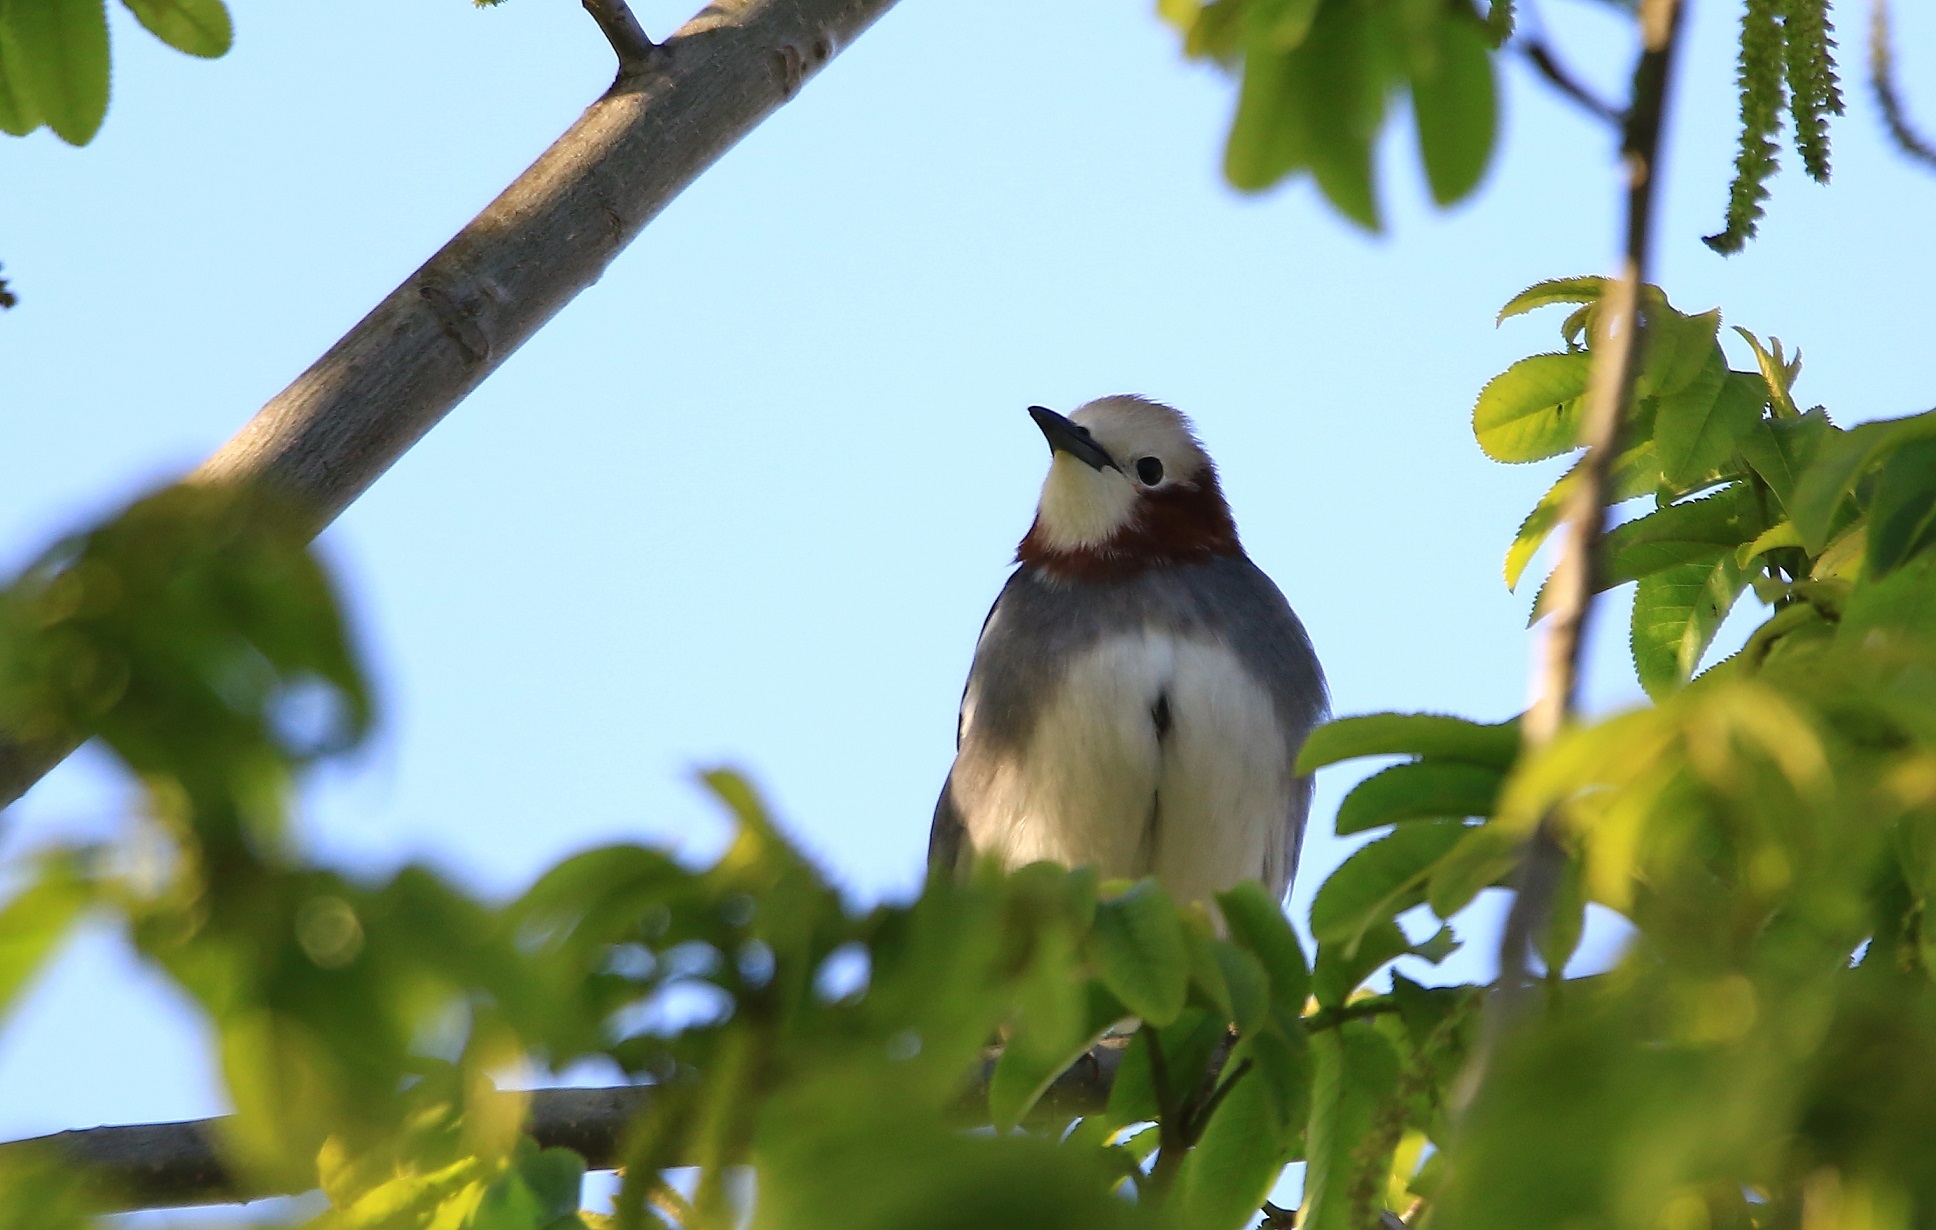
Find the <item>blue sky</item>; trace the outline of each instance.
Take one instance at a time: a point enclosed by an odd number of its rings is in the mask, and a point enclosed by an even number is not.
[[[381,689],[383,728],[367,752],[318,776],[303,797],[306,839],[324,856],[374,872],[423,858],[486,892],[509,893],[568,851],[612,840],[666,841],[703,855],[723,830],[690,781],[695,767],[731,762],[758,779],[799,841],[861,901],[918,884],[932,800],[951,757],[955,705],[979,624],[1030,516],[1047,455],[1023,408],[1142,391],[1190,412],[1220,468],[1248,548],[1299,609],[1326,664],[1338,713],[1424,708],[1501,719],[1522,707],[1531,644],[1499,563],[1515,525],[1554,471],[1485,462],[1468,431],[1477,389],[1516,357],[1556,345],[1553,320],[1491,323],[1502,301],[1539,278],[1609,269],[1618,222],[1610,136],[1513,67],[1505,84],[1503,152],[1473,203],[1431,211],[1402,120],[1382,151],[1388,233],[1370,237],[1327,213],[1308,185],[1242,198],[1217,177],[1231,84],[1180,54],[1145,4],[907,0],[674,203],[609,270],[392,470],[323,537]],[[236,51],[212,64],[166,52],[116,8],[114,102],[100,138],[78,151],[44,134],[0,146],[0,259],[23,304],[0,319],[0,564],[12,570],[50,540],[208,454],[532,160],[610,79],[610,54],[576,3],[522,0],[481,12],[458,0],[342,0],[327,7],[238,3]],[[1698,243],[1719,225],[1733,143],[1732,4],[1696,4],[1670,128],[1658,276],[1676,302],[1804,347],[1800,397],[1847,421],[1917,412],[1936,402],[1928,342],[1936,181],[1886,150],[1866,87],[1852,80],[1829,190],[1784,173],[1760,241],[1728,261]],[[200,1036],[166,992],[99,929],[78,941],[0,1036],[0,1136],[220,1110]],[[83,752],[6,816],[0,852],[116,828],[130,794],[100,757]],[[1614,91],[1629,56],[1626,26],[1593,2],[1546,0],[1541,14],[1587,75]],[[1897,11],[1899,57],[1923,119],[1936,127],[1936,11],[1905,3]],[[1588,701],[1600,709],[1634,702],[1618,594],[1594,646]],[[1348,847],[1327,835],[1351,768],[1325,774],[1293,914]],[[637,6],[655,34],[684,20],[680,4]],[[1851,8],[1842,39],[1855,77],[1862,14]]]

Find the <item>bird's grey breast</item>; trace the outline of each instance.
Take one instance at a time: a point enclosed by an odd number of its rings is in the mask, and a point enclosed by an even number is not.
[[[1024,749],[1065,672],[1090,648],[1112,637],[1150,632],[1226,647],[1269,697],[1281,731],[1298,743],[1323,716],[1327,704],[1322,672],[1303,627],[1277,587],[1247,557],[1231,556],[1188,565],[1152,570],[1121,582],[1062,584],[1023,567],[1010,578],[990,615],[977,648],[964,700],[973,702],[973,738],[990,749]]]

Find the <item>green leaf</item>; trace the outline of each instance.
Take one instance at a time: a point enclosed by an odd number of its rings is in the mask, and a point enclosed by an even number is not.
[[[1236,1080],[1214,1112],[1199,1141],[1184,1160],[1171,1206],[1180,1214],[1179,1224],[1189,1230],[1239,1230],[1250,1225],[1288,1159],[1294,1129],[1277,1117],[1278,1106],[1262,1076],[1252,1070],[1236,1076],[1228,1067],[1224,1079]]]
[[[1381,1107],[1396,1094],[1401,1066],[1392,1045],[1363,1021],[1345,1021],[1335,1030],[1320,1031],[1310,1042],[1314,1067],[1311,1112],[1307,1131],[1305,1195],[1299,1230],[1360,1230],[1376,1222],[1383,1182],[1365,1180],[1373,1176],[1380,1180],[1389,1169],[1396,1133],[1386,1141],[1378,1130]]]
[[[1459,820],[1438,820],[1402,826],[1388,835],[1364,845],[1345,860],[1320,888],[1312,906],[1311,927],[1320,943],[1342,944],[1347,956],[1354,955],[1363,936],[1375,924],[1389,920],[1424,901],[1424,887],[1434,865],[1470,831]]]
[[[1851,593],[1834,635],[1841,644],[1860,648],[1878,633],[1892,640],[1929,643],[1936,642],[1936,556],[1924,556],[1895,569],[1880,579],[1857,586]],[[1811,609],[1799,604],[1787,611]]]
[[[1156,880],[1145,878],[1118,896],[1099,902],[1090,941],[1092,958],[1102,982],[1126,1007],[1149,1023],[1161,1026],[1173,1021],[1185,1003],[1190,975],[1190,959],[1183,928],[1174,905]]]
[[[1514,589],[1539,548],[1564,516],[1566,503],[1586,462],[1584,456],[1547,491],[1519,527],[1503,563],[1508,590]],[[1624,451],[1616,458],[1608,480],[1606,503],[1611,505],[1654,493],[1661,483],[1661,475],[1653,441],[1647,440]]]
[[[1791,522],[1783,521],[1765,531],[1748,544],[1738,548],[1735,554],[1735,563],[1744,569],[1756,558],[1769,551],[1787,547],[1797,547],[1801,545],[1799,535]]]
[[[104,0],[7,0],[1,13],[13,39],[8,56],[8,68],[18,75],[48,126],[71,145],[84,145],[94,137],[106,112],[109,90],[109,49]]]
[[[1232,940],[1245,948],[1257,959],[1269,979],[1271,1003],[1293,1018],[1301,1013],[1309,991],[1310,976],[1302,947],[1281,907],[1256,881],[1244,881],[1215,898]]]
[[[1708,560],[1688,562],[1641,577],[1636,590],[1631,627],[1631,643],[1637,676],[1649,695],[1658,699],[1688,681],[1746,582],[1744,572],[1729,551]]]
[[[31,882],[0,908],[0,1022],[33,977],[55,952],[94,897],[93,888],[71,858],[59,857],[47,859]]]
[[[1314,112],[1308,75],[1304,74],[1301,48],[1282,52],[1254,42],[1246,53],[1237,111],[1225,144],[1224,174],[1233,187],[1246,191],[1263,191],[1293,172],[1308,167],[1310,158],[1309,128]]]
[[[1370,232],[1380,230],[1372,147],[1383,119],[1387,87],[1383,64],[1391,58],[1386,32],[1374,11],[1359,5],[1330,4],[1322,7],[1307,37],[1296,53],[1317,107],[1307,109],[1310,165],[1317,183],[1335,209]]]
[[[1260,1028],[1271,1007],[1271,981],[1258,958],[1241,947],[1219,939],[1210,938],[1205,941],[1203,952],[1209,963],[1199,980],[1215,997],[1231,1022],[1241,1033],[1248,1034]]]
[[[1495,461],[1513,463],[1535,461],[1565,453],[1578,446],[1579,426],[1590,361],[1586,352],[1535,355],[1518,361],[1484,386],[1474,410],[1473,429],[1483,452]]]
[[[1801,358],[1798,351],[1791,362],[1784,362],[1780,355],[1781,345],[1778,339],[1771,339],[1774,349],[1773,355],[1752,332],[1735,325],[1734,332],[1746,341],[1754,355],[1774,406],[1777,417],[1791,420],[1801,415],[1792,398],[1791,387],[1800,369]]]
[[[1807,470],[1822,442],[1835,432],[1824,412],[1817,408],[1797,418],[1762,419],[1742,436],[1738,444],[1744,458],[1774,493],[1785,509],[1791,505],[1803,474]]]
[[[1836,512],[1861,475],[1887,452],[1915,440],[1936,438],[1936,410],[1905,418],[1867,423],[1824,438],[1796,491],[1790,513],[1810,554],[1819,553],[1836,527]]]
[[[0,15],[0,131],[16,136],[24,136],[41,126],[44,118],[19,67],[23,56],[4,17]]]
[[[1761,418],[1767,392],[1759,378],[1751,374],[1728,372],[1719,347],[1710,345],[1710,361],[1697,378],[1677,392],[1659,397],[1654,440],[1663,480],[1668,486],[1682,491],[1696,487],[1713,475],[1734,454],[1741,439]]]
[[[1424,941],[1414,944],[1394,921],[1372,922],[1352,947],[1339,943],[1320,943],[1312,977],[1313,995],[1322,1007],[1341,1006],[1370,977],[1393,960],[1406,956],[1416,956],[1436,964],[1458,948],[1459,942],[1448,927],[1442,927]]]
[[[1650,293],[1643,296],[1647,319],[1646,350],[1636,384],[1636,395],[1642,397],[1669,397],[1685,391],[1716,365],[1723,374],[1727,369],[1726,360],[1716,341],[1720,320],[1718,311],[1689,316],[1672,309],[1655,288],[1649,287]]]
[[[1508,769],[1517,757],[1520,741],[1517,718],[1502,723],[1486,724],[1446,715],[1381,713],[1337,719],[1317,728],[1307,739],[1297,761],[1297,771],[1304,774],[1328,765],[1355,758],[1393,754],[1404,754]]]
[[[1879,470],[1869,505],[1866,562],[1867,575],[1872,579],[1883,576],[1936,543],[1936,439],[1918,439],[1904,444],[1887,456]]]
[[[1074,979],[1068,969],[1044,964],[1040,977],[1044,980],[1055,979],[1074,990],[1076,1015],[1067,1022],[1048,1022],[1040,1011],[1031,1015],[1025,1002],[1018,1028],[1010,1033],[991,1077],[989,1092],[990,1114],[997,1131],[1008,1131],[1019,1125],[1056,1078],[1102,1038],[1109,1028],[1127,1015],[1122,1004],[1101,989]]]
[[[1666,569],[1713,558],[1754,540],[1766,528],[1751,488],[1737,482],[1706,498],[1678,502],[1616,527],[1602,540],[1606,559],[1601,578],[1601,588],[1610,588]]]
[[[1504,779],[1500,768],[1428,758],[1422,761],[1392,766],[1365,779],[1346,796],[1337,813],[1336,832],[1342,836],[1390,824],[1427,818],[1459,818],[1491,815]]]
[[[1293,50],[1304,42],[1320,8],[1321,0],[1251,0],[1241,8],[1246,38],[1251,43],[1264,45],[1280,51]]]
[[[222,0],[122,0],[144,27],[171,47],[188,54],[205,58],[215,58],[226,54],[233,45],[233,28],[229,12]]]
[[[1496,108],[1495,85],[1487,40],[1477,23],[1447,16],[1433,23],[1434,43],[1423,72],[1414,71],[1411,87],[1415,126],[1430,188],[1437,204],[1449,205],[1467,196],[1482,179],[1495,145]]]
[[[1541,307],[1564,303],[1590,304],[1598,301],[1604,294],[1606,280],[1599,276],[1550,279],[1536,284],[1519,293],[1500,310],[1496,323],[1503,323],[1506,319],[1533,311]]]
[[[1427,889],[1427,902],[1440,919],[1448,919],[1466,906],[1484,889],[1499,883],[1517,867],[1522,839],[1507,832],[1498,824],[1488,824],[1466,832],[1458,844],[1444,856],[1432,870]]]

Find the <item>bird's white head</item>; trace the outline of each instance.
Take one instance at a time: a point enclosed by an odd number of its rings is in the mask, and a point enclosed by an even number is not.
[[[1135,395],[1118,395],[1091,401],[1066,418],[1041,406],[1029,409],[1053,453],[1034,523],[1018,549],[1017,559],[1063,579],[1103,580],[1124,578],[1150,568],[1242,552],[1231,516],[1220,490],[1215,469],[1184,415],[1167,405]]]

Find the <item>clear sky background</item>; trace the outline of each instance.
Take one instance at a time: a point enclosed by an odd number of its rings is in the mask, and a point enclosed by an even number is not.
[[[1502,153],[1476,200],[1446,214],[1429,208],[1402,118],[1382,151],[1388,233],[1371,237],[1330,214],[1308,185],[1242,198],[1217,173],[1234,89],[1216,70],[1188,63],[1146,3],[906,0],[670,207],[610,269],[396,466],[323,537],[381,690],[383,727],[367,752],[313,780],[303,798],[307,840],[326,857],[376,873],[421,858],[488,893],[511,893],[560,856],[595,843],[644,839],[706,854],[724,830],[690,780],[695,767],[734,763],[763,784],[792,833],[858,901],[908,893],[920,880],[931,804],[951,757],[956,702],[980,622],[1029,519],[1048,456],[1023,407],[1141,391],[1191,413],[1220,468],[1249,551],[1291,597],[1325,661],[1338,713],[1425,708],[1498,720],[1522,707],[1531,644],[1499,563],[1516,523],[1556,471],[1486,462],[1468,430],[1477,389],[1516,357],[1557,346],[1556,318],[1492,325],[1499,304],[1534,280],[1611,268],[1618,222],[1611,135],[1513,66],[1505,86]],[[314,7],[239,0],[235,52],[211,64],[167,52],[115,5],[115,98],[100,138],[77,151],[48,136],[0,140],[0,260],[23,303],[0,317],[0,565],[10,572],[51,541],[210,453],[527,165],[610,80],[611,55],[577,3],[349,0]],[[1734,140],[1733,3],[1696,0],[1670,124],[1658,276],[1677,303],[1804,346],[1800,397],[1847,421],[1917,412],[1936,402],[1928,287],[1936,283],[1936,179],[1891,154],[1860,72],[1866,5],[1842,15],[1850,115],[1835,127],[1835,186],[1782,175],[1760,241],[1728,261],[1698,243],[1720,223]],[[93,1124],[190,1117],[223,1109],[202,1039],[183,1010],[104,928],[78,940],[0,1035],[0,1138]],[[0,855],[64,835],[113,833],[130,797],[103,757],[83,751],[0,821]],[[1627,23],[1587,0],[1544,0],[1539,15],[1588,76],[1616,95],[1631,55]],[[1936,10],[1897,4],[1898,46],[1912,105],[1936,128]],[[1596,710],[1634,703],[1621,594],[1604,607],[1587,692]],[[1334,806],[1362,768],[1324,774],[1292,915],[1350,846],[1329,836]],[[690,0],[650,0],[638,12],[655,35],[683,22]],[[1480,905],[1461,975],[1483,973],[1490,905]]]

